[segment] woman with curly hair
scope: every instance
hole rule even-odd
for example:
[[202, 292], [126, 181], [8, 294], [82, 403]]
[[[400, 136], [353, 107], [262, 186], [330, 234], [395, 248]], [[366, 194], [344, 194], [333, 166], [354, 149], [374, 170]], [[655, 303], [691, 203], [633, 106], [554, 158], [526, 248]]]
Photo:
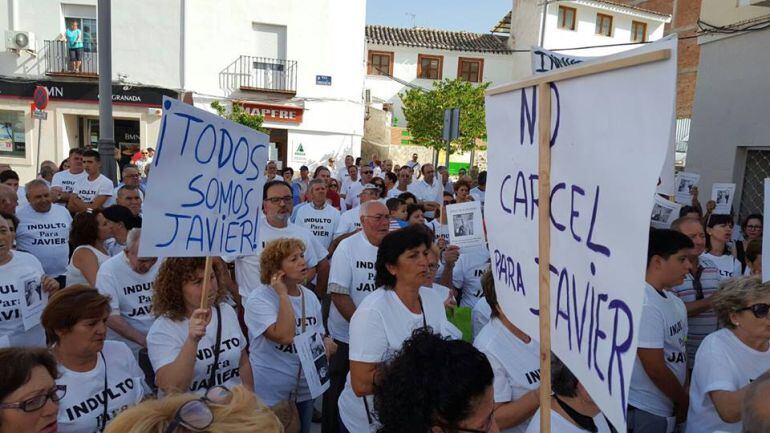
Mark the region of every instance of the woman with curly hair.
[[156, 384], [163, 393], [191, 391], [200, 395], [213, 386], [222, 385], [230, 387], [241, 384], [252, 390], [253, 380], [246, 349], [246, 340], [243, 335], [234, 309], [224, 301], [226, 291], [219, 288], [214, 272], [211, 272], [206, 299], [201, 309], [201, 301], [205, 262], [205, 258], [167, 258], [161, 266], [153, 288], [152, 310], [156, 318], [147, 335], [148, 354], [156, 375]]
[[70, 247], [74, 249], [65, 273], [67, 285], [86, 285], [94, 287], [96, 282], [96, 276], [99, 268], [103, 262], [110, 258], [104, 243], [113, 235], [108, 221], [102, 214], [101, 210], [96, 209], [78, 213], [73, 219], [70, 231]]
[[155, 400], [148, 400], [123, 412], [109, 424], [104, 433], [145, 433], [195, 431], [211, 433], [281, 433], [282, 429], [276, 416], [257, 399], [255, 395], [243, 386], [237, 386], [231, 389], [217, 386], [208, 391], [204, 398], [192, 393], [178, 394]]
[[246, 324], [249, 330], [250, 342], [250, 360], [254, 376], [255, 392], [267, 405], [274, 406], [285, 399], [296, 403], [303, 433], [309, 433], [312, 421], [313, 401], [307, 381], [301, 370], [300, 360], [294, 345], [295, 336], [307, 332], [323, 341], [327, 355], [332, 353], [334, 344], [329, 337], [322, 337], [325, 333], [322, 320], [321, 304], [314, 293], [301, 284], [305, 280], [308, 267], [303, 255], [305, 248], [300, 239], [280, 238], [267, 243], [260, 256], [260, 278], [262, 285], [251, 292], [244, 304]]
[[374, 406], [380, 426], [377, 433], [474, 432], [499, 432], [494, 416], [493, 379], [492, 368], [484, 355], [469, 343], [460, 340], [450, 341], [425, 329], [418, 329], [406, 340], [398, 353], [386, 364], [382, 364], [377, 372], [374, 388]]
[[467, 202], [474, 201], [474, 197], [470, 195], [471, 185], [467, 180], [461, 178], [457, 181], [454, 184], [455, 197], [456, 203], [463, 203]]

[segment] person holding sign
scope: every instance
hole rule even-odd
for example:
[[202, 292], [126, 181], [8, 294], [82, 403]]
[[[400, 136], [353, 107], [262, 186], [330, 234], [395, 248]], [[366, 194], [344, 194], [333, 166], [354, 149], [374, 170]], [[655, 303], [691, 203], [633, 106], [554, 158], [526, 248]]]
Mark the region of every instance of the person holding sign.
[[627, 421], [628, 431], [636, 433], [652, 433], [673, 432], [676, 424], [685, 421], [689, 400], [684, 386], [687, 370], [686, 354], [687, 310], [682, 300], [670, 292], [671, 288], [682, 284], [691, 267], [686, 255], [694, 246], [692, 241], [682, 233], [667, 229], [651, 229], [649, 237], [645, 295], [640, 324], [638, 349], [632, 375], [628, 399], [629, 403]]
[[[260, 279], [263, 285], [250, 293], [244, 304], [244, 320], [249, 330], [250, 342], [250, 352], [249, 357], [254, 377], [254, 392], [269, 406], [276, 406], [279, 402], [288, 400], [290, 404], [296, 404], [303, 433], [309, 433], [312, 421], [314, 394], [302, 369], [295, 342], [295, 335], [309, 333], [323, 336], [325, 332], [322, 319], [321, 304], [313, 292], [302, 285], [308, 270], [303, 254], [305, 249], [301, 240], [282, 238], [268, 242], [260, 255]], [[334, 352], [334, 344], [329, 337], [322, 337], [327, 355]]]
[[252, 374], [246, 349], [246, 340], [243, 335], [234, 309], [224, 301], [226, 291], [219, 289], [214, 273], [210, 276], [206, 298], [202, 300], [205, 258], [166, 258], [160, 268], [153, 289], [152, 311], [156, 318], [146, 337], [149, 357], [156, 374], [156, 384], [163, 393], [189, 391], [203, 395], [207, 389], [220, 385], [231, 387], [242, 383], [249, 389], [253, 388]]
[[78, 433], [103, 431], [107, 423], [125, 408], [139, 403], [144, 398], [146, 386], [143, 373], [129, 348], [122, 342], [106, 340], [106, 322], [110, 314], [110, 299], [88, 286], [77, 285], [67, 287], [52, 296], [42, 315], [41, 319], [53, 354], [56, 358], [61, 376], [56, 381], [57, 385], [66, 386], [67, 393], [59, 402], [58, 433]]
[[45, 275], [42, 265], [32, 254], [11, 250], [11, 235], [7, 220], [0, 218], [0, 347], [17, 346], [45, 346], [45, 337], [39, 321], [39, 316], [47, 300], [48, 294], [59, 289], [59, 285], [57, 281]]
[[380, 364], [409, 338], [414, 330], [428, 327], [443, 334], [459, 334], [458, 330], [448, 323], [442, 299], [434, 290], [422, 287], [428, 268], [427, 254], [432, 242], [430, 234], [422, 227], [411, 226], [388, 234], [382, 239], [377, 255], [375, 285], [381, 288], [368, 296], [357, 308], [350, 322], [350, 369], [344, 389], [339, 399], [340, 420], [349, 433], [367, 432], [377, 427], [372, 399], [375, 372]]
[[699, 433], [724, 432], [739, 433], [741, 429], [741, 411], [747, 386], [770, 368], [770, 285], [762, 283], [760, 277], [746, 277], [728, 281], [714, 297], [713, 304], [719, 318], [724, 327], [706, 337], [697, 353], [690, 388], [690, 404], [687, 423], [687, 433]]
[[47, 349], [39, 348], [33, 349], [17, 347], [13, 348], [0, 348], [0, 363], [3, 367], [0, 371], [0, 433], [55, 433], [59, 402], [64, 396], [67, 390], [62, 386], [56, 385], [54, 380], [58, 375], [56, 361]]
[[532, 416], [539, 407], [540, 366], [539, 343], [513, 324], [506, 316], [498, 303], [491, 269], [487, 270], [482, 278], [482, 283], [486, 300], [491, 309], [491, 318], [474, 340], [474, 345], [487, 356], [494, 373], [494, 398], [497, 405], [495, 412], [495, 420], [503, 433], [525, 433]]

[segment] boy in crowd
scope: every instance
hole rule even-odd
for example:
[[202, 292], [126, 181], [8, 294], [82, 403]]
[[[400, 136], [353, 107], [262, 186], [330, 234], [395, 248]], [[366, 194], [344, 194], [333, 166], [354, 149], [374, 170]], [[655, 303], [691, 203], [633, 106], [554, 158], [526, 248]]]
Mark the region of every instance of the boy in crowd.
[[407, 204], [404, 200], [397, 198], [389, 198], [386, 202], [386, 206], [388, 209], [390, 216], [390, 229], [391, 231], [406, 227]]

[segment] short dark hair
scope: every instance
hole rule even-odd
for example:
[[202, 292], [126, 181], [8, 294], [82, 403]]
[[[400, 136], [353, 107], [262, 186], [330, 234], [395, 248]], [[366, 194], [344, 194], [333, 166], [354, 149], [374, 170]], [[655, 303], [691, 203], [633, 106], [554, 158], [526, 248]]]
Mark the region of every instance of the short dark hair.
[[111, 313], [110, 296], [102, 295], [99, 291], [92, 287], [84, 285], [72, 285], [58, 291], [52, 295], [42, 313], [40, 321], [44, 329], [49, 343], [56, 343], [60, 340], [55, 331], [70, 330], [79, 320], [98, 318]]
[[324, 170], [329, 172], [331, 175], [331, 172], [328, 167], [324, 166], [319, 166], [314, 170], [314, 174], [313, 177], [316, 178], [318, 177], [320, 171]]
[[397, 176], [394, 172], [390, 171], [389, 171], [384, 174], [386, 178], [390, 180], [391, 182], [395, 183], [398, 181], [398, 177]]
[[385, 204], [389, 211], [393, 211], [397, 210], [400, 206], [402, 206], [406, 204], [403, 200], [393, 197], [395, 198], [389, 198], [386, 202]]
[[0, 363], [3, 367], [0, 371], [0, 402], [29, 381], [34, 368], [40, 366], [44, 367], [54, 380], [58, 378], [57, 363], [53, 356], [47, 349], [41, 348], [11, 347], [0, 349]]
[[658, 256], [666, 260], [683, 249], [690, 249], [694, 247], [693, 242], [685, 235], [677, 231], [669, 229], [658, 229], [652, 228], [649, 232], [648, 242], [647, 267], [654, 256]]
[[[470, 343], [460, 340], [451, 340], [433, 333], [430, 328], [418, 328], [403, 344], [401, 348], [390, 361], [379, 365], [374, 385], [374, 408], [381, 426], [378, 433], [424, 433], [439, 423], [455, 428], [470, 416], [478, 400], [493, 385], [494, 375], [487, 357]], [[446, 431], [455, 431], [449, 427]]]
[[266, 182], [263, 188], [263, 199], [266, 198], [267, 193], [269, 189], [273, 187], [278, 185], [282, 185], [288, 188], [293, 194], [293, 191], [292, 187], [287, 182], [282, 179], [274, 179], [274, 180]]
[[[712, 228], [716, 225], [720, 225], [725, 224], [730, 225], [734, 225], [734, 221], [732, 216], [728, 214], [711, 214], [706, 222], [705, 228]], [[706, 252], [710, 252], [712, 247], [711, 241], [711, 237], [707, 231], [706, 236]], [[730, 250], [726, 245], [722, 254], [731, 255]]]
[[286, 173], [286, 172], [290, 172], [293, 176], [294, 172], [293, 168], [286, 166], [281, 172], [282, 175]]
[[420, 166], [420, 171], [423, 175], [425, 171], [424, 171], [426, 167], [431, 166], [429, 167], [433, 167], [433, 164], [429, 163], [425, 163]]
[[482, 171], [478, 174], [477, 181], [479, 185], [486, 185], [487, 177], [487, 171], [485, 170], [483, 171]]
[[19, 226], [20, 221], [15, 215], [4, 212], [0, 212], [0, 216], [4, 219], [9, 220], [13, 225], [14, 231], [17, 231]]
[[92, 245], [99, 239], [99, 226], [97, 216], [102, 211], [98, 209], [84, 211], [75, 215], [71, 224], [70, 236], [69, 239], [71, 248], [75, 248], [82, 245]]
[[307, 171], [309, 170], [308, 166], [304, 165], [303, 164], [300, 168], [300, 171]]
[[386, 265], [395, 265], [400, 255], [406, 251], [423, 245], [427, 248], [431, 248], [432, 240], [427, 231], [417, 226], [411, 226], [391, 232], [384, 237], [378, 249], [377, 258], [375, 266], [376, 275], [375, 278], [375, 283], [377, 287], [383, 287], [386, 289], [392, 289], [396, 282], [396, 277], [389, 272]]
[[93, 158], [97, 161], [101, 161], [101, 157], [98, 151], [89, 149], [83, 152], [83, 156], [84, 158], [88, 157]]
[[69, 151], [68, 155], [71, 156], [74, 154], [77, 154], [83, 156], [84, 154], [84, 149], [82, 148], [71, 148]]
[[579, 381], [573, 373], [569, 369], [553, 352], [551, 355], [551, 384], [552, 392], [558, 396], [571, 397], [577, 396], [578, 387]]
[[415, 200], [413, 201], [416, 203], [418, 201], [416, 196], [413, 193], [409, 192], [403, 192], [396, 197], [405, 201], [407, 201], [409, 199]]
[[408, 204], [407, 207], [407, 220], [408, 220], [410, 216], [414, 213], [418, 211], [422, 211], [424, 214], [424, 208], [422, 205], [418, 204]]
[[17, 172], [13, 170], [7, 170], [0, 172], [0, 183], [3, 183], [10, 179], [13, 179], [19, 181], [19, 176]]
[[681, 208], [679, 213], [679, 217], [683, 217], [690, 213], [696, 212], [698, 215], [702, 217], [702, 213], [701, 210], [693, 206], [687, 205], [686, 205]]

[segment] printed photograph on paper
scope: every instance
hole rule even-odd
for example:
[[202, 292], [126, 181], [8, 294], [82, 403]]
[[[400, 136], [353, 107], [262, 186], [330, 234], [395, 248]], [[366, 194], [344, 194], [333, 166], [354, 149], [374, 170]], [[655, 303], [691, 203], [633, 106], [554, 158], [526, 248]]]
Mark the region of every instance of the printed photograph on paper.
[[461, 247], [470, 247], [482, 245], [486, 242], [484, 232], [481, 205], [478, 201], [469, 202], [449, 205], [446, 206], [446, 214], [447, 226], [449, 237], [449, 243]]

